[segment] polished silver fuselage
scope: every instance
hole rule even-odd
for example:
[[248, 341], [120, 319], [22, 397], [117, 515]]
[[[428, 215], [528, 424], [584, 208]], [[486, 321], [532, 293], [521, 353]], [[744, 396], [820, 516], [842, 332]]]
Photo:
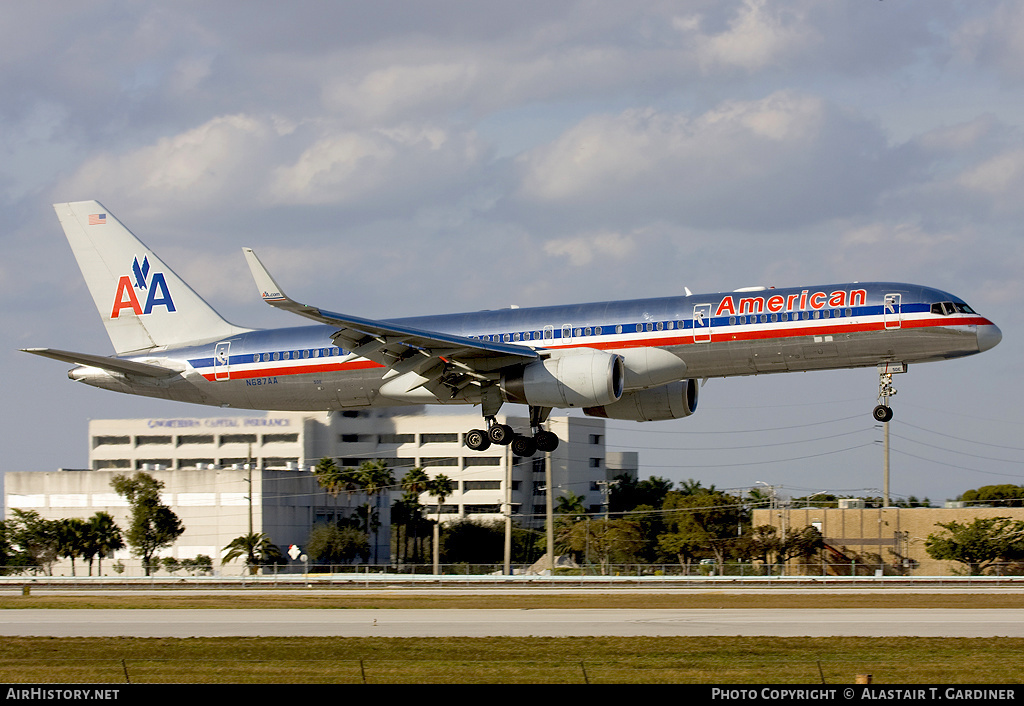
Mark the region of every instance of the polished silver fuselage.
[[[1000, 341], [999, 329], [955, 296], [935, 289], [899, 283], [848, 283], [801, 288], [748, 290], [655, 299], [489, 311], [394, 320], [389, 323], [478, 340], [503, 342], [543, 351], [591, 347], [620, 355], [625, 363], [625, 391], [650, 389], [679, 380], [874, 366], [887, 363], [915, 363], [957, 358], [986, 350]], [[373, 406], [479, 403], [479, 389], [470, 385], [453, 396], [438, 395], [425, 387], [409, 390], [388, 385], [388, 368], [339, 348], [331, 339], [336, 327], [317, 325], [250, 332], [175, 349], [156, 349], [127, 359], [175, 368], [180, 374], [166, 379], [151, 379], [86, 366], [70, 371], [72, 379], [123, 392], [218, 406], [268, 410], [334, 410]]]

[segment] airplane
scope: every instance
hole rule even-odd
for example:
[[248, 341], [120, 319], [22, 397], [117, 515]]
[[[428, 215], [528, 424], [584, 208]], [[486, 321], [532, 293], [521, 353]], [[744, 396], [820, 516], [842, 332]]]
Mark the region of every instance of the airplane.
[[[958, 358], [989, 350], [1001, 341], [1000, 329], [956, 296], [934, 288], [902, 283], [859, 282], [784, 288], [749, 287], [732, 291], [651, 299], [506, 309], [375, 321], [302, 304], [286, 295], [251, 248], [242, 248], [260, 295], [268, 305], [311, 319], [315, 324], [265, 330], [240, 327], [226, 321], [97, 200], [53, 205], [116, 352], [112, 357], [42, 347], [21, 350], [76, 365], [68, 374], [72, 380], [118, 392], [224, 407], [267, 410], [324, 411], [417, 404], [479, 404], [485, 424], [464, 434], [464, 445], [479, 452], [493, 444], [508, 445], [519, 458], [555, 450], [559, 438], [543, 427], [552, 409], [580, 408], [585, 415], [619, 420], [658, 421], [688, 417], [696, 411], [700, 386], [710, 378], [876, 366], [879, 374], [879, 402], [872, 414], [881, 423], [892, 419], [893, 374], [905, 372], [910, 364]], [[505, 402], [528, 406], [530, 430], [525, 434], [495, 420]]]

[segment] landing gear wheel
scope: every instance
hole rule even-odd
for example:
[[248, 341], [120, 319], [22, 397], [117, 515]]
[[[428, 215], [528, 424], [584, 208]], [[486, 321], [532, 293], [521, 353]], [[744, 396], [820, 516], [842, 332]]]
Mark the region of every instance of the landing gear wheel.
[[537, 445], [533, 438], [517, 434], [513, 438], [510, 446], [514, 455], [525, 458], [533, 456], [537, 451]]
[[893, 411], [890, 407], [883, 405], [877, 405], [873, 411], [873, 418], [879, 422], [889, 422], [893, 417]]
[[465, 444], [470, 450], [477, 451], [483, 451], [490, 447], [491, 441], [487, 433], [483, 430], [477, 429], [473, 429], [466, 433], [465, 438]]
[[512, 441], [515, 435], [514, 431], [509, 425], [494, 424], [487, 430], [487, 435], [492, 443], [500, 445], [509, 445]]
[[533, 440], [535, 443], [537, 450], [543, 452], [552, 452], [558, 447], [559, 439], [555, 433], [548, 431], [540, 431], [534, 436]]

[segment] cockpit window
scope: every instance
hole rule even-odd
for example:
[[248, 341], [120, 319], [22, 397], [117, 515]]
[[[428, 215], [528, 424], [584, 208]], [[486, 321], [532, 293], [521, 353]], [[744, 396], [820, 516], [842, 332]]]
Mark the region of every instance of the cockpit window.
[[967, 305], [962, 303], [945, 302], [931, 304], [931, 313], [938, 315], [951, 315], [957, 313], [972, 314], [976, 313]]

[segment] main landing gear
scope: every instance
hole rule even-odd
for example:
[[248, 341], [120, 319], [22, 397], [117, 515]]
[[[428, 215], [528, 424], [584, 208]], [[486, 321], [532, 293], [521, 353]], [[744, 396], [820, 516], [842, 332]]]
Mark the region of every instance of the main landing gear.
[[907, 368], [906, 364], [900, 363], [886, 363], [878, 366], [879, 380], [879, 396], [880, 404], [875, 407], [872, 414], [876, 421], [884, 423], [891, 421], [894, 415], [889, 403], [889, 399], [898, 393], [893, 385], [892, 378], [893, 374], [906, 372]]
[[530, 407], [531, 425], [531, 436], [516, 433], [511, 426], [497, 423], [494, 415], [484, 416], [488, 428], [471, 430], [465, 434], [465, 445], [473, 451], [484, 451], [493, 444], [511, 447], [513, 454], [520, 457], [531, 457], [538, 452], [550, 452], [557, 448], [559, 441], [556, 434], [542, 429], [541, 425], [547, 418], [551, 408]]

